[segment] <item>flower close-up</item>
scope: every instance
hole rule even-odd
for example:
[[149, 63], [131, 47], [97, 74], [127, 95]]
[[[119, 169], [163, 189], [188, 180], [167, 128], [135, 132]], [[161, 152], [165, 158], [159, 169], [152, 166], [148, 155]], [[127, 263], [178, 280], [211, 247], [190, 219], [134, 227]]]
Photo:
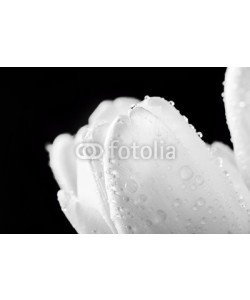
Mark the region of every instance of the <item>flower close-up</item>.
[[78, 233], [250, 233], [250, 68], [228, 68], [225, 76], [223, 97], [227, 122], [234, 150], [220, 142], [208, 144], [203, 141], [201, 133], [196, 131], [186, 116], [177, 110], [173, 101], [168, 101], [160, 97], [146, 96], [143, 102], [133, 98], [120, 97], [113, 101], [109, 100], [101, 102], [89, 118], [89, 122], [79, 130], [75, 136], [68, 134], [60, 134], [48, 148], [51, 168], [60, 188], [58, 195], [58, 200], [65, 215]]

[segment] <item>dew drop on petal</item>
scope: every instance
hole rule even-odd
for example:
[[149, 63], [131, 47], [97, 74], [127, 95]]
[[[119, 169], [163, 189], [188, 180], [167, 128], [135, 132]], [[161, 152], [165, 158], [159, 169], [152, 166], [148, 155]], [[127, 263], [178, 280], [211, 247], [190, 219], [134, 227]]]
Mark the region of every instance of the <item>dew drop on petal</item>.
[[205, 205], [205, 201], [204, 198], [200, 197], [197, 201], [196, 203], [198, 207], [201, 207]]
[[157, 210], [157, 214], [156, 221], [160, 223], [160, 222], [164, 222], [165, 221], [167, 216], [165, 212], [164, 211], [160, 209], [161, 210]]
[[177, 208], [181, 205], [181, 200], [178, 198], [176, 198], [173, 203], [173, 206]]
[[132, 179], [129, 179], [125, 184], [125, 188], [128, 192], [133, 193], [135, 193], [138, 189], [138, 185], [136, 181]]
[[181, 167], [180, 171], [180, 175], [183, 180], [188, 180], [192, 178], [193, 174], [193, 172], [189, 166], [185, 166]]
[[198, 209], [197, 205], [194, 205], [193, 208], [194, 211], [197, 211]]
[[198, 175], [197, 177], [196, 175], [195, 181], [197, 185], [201, 185], [205, 182], [204, 181], [203, 177]]
[[129, 202], [130, 200], [131, 199], [127, 196], [123, 197], [123, 199], [125, 202]]
[[145, 222], [146, 226], [151, 227], [153, 225], [152, 221], [151, 221], [147, 219]]
[[242, 108], [246, 107], [246, 103], [244, 101], [240, 101], [239, 103], [239, 107]]
[[147, 201], [147, 196], [143, 194], [140, 194], [139, 196], [135, 198], [134, 203], [136, 205], [142, 204], [143, 203]]
[[201, 139], [203, 136], [204, 135], [200, 132], [198, 132], [197, 134]]

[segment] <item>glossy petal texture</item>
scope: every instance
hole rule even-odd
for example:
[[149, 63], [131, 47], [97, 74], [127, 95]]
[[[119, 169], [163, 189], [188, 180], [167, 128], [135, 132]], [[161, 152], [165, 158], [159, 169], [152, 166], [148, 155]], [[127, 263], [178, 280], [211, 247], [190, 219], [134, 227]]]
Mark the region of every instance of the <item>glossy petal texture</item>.
[[50, 166], [57, 181], [61, 189], [76, 192], [76, 167], [74, 151], [74, 140], [72, 136], [68, 134], [61, 134], [54, 140], [53, 144], [48, 147], [49, 154], [50, 158]]
[[226, 145], [223, 145], [225, 144], [218, 142], [216, 142], [211, 145], [211, 153], [215, 160], [215, 161], [228, 179], [230, 181], [239, 197], [239, 205], [246, 209], [249, 218], [250, 216], [250, 193], [237, 167], [235, 160], [233, 151]]
[[89, 119], [89, 124], [91, 125], [95, 123], [97, 124], [104, 123], [109, 123], [109, 124], [119, 115], [126, 115], [130, 107], [138, 103], [139, 102], [137, 99], [133, 98], [124, 97], [120, 97], [113, 101], [106, 100], [106, 101], [101, 102], [94, 112], [92, 114]]
[[[82, 210], [87, 213], [85, 217], [86, 224], [92, 224], [90, 232], [103, 233], [103, 229], [107, 233], [112, 233], [116, 232], [112, 222], [110, 220], [109, 214], [109, 210], [106, 199], [105, 190], [103, 192], [102, 179], [102, 171], [101, 162], [98, 160], [84, 160], [77, 158], [77, 194], [82, 206]], [[95, 141], [101, 144], [103, 139], [101, 127], [104, 127], [105, 125], [102, 126], [98, 126], [96, 131], [95, 128], [83, 127], [78, 133], [75, 140], [76, 145], [81, 142], [91, 142]]]
[[[110, 212], [107, 197], [102, 164], [102, 158], [95, 160], [82, 160], [78, 158], [77, 161], [77, 189], [78, 197], [82, 204], [83, 211], [89, 211], [85, 218], [87, 224], [93, 223], [92, 224], [91, 232], [101, 233], [103, 229], [107, 233], [118, 233], [113, 223], [110, 218]], [[76, 145], [82, 142], [90, 142], [97, 143], [103, 147], [108, 127], [113, 120], [120, 114], [126, 114], [129, 108], [134, 104], [138, 102], [138, 100], [131, 98], [119, 98], [114, 101], [103, 101], [94, 112], [89, 119], [89, 125], [82, 128], [77, 135], [75, 143]]]
[[[97, 232], [106, 233], [111, 233], [110, 229], [107, 226], [102, 217], [97, 214], [91, 207], [86, 207], [86, 203], [83, 199], [78, 197], [78, 189], [76, 185], [77, 181], [77, 168], [74, 142], [74, 138], [66, 133], [57, 137], [52, 145], [48, 147], [50, 158], [50, 165], [57, 181], [62, 190], [58, 193], [58, 200], [65, 215], [76, 230], [80, 233], [93, 233]], [[91, 195], [93, 189], [97, 188], [90, 185], [92, 173], [88, 173], [85, 188], [87, 194]], [[86, 168], [86, 174], [89, 170]]]
[[130, 112], [129, 117], [121, 117], [114, 121], [108, 133], [106, 141], [106, 148], [110, 146], [113, 140], [118, 140], [118, 146], [126, 145], [131, 146], [134, 141], [141, 147], [145, 145], [153, 145], [157, 139], [160, 144], [162, 140], [166, 146], [175, 147], [177, 159], [120, 159], [118, 151], [114, 152], [115, 157], [110, 157], [110, 153], [105, 152], [104, 167], [106, 184], [111, 218], [119, 233], [234, 233], [249, 232], [249, 226], [247, 209], [240, 204], [240, 198], [233, 185], [223, 171], [215, 162], [208, 148], [177, 110], [166, 101], [160, 98], [151, 98], [142, 102]]
[[112, 221], [111, 222], [104, 179], [102, 163], [102, 159], [98, 160], [83, 160], [76, 157], [75, 152], [76, 147], [81, 143], [90, 142], [95, 142], [103, 145], [109, 124], [120, 114], [126, 114], [131, 106], [139, 101], [132, 98], [119, 98], [114, 101], [103, 101], [91, 116], [89, 122], [91, 124], [80, 129], [75, 138], [67, 134], [63, 134], [56, 138], [53, 144], [48, 147], [50, 155], [50, 165], [57, 181], [61, 189], [58, 194], [58, 200], [64, 213], [76, 230], [80, 233], [116, 233], [117, 231]]
[[229, 68], [226, 73], [225, 81], [224, 86], [225, 84], [224, 98], [227, 120], [231, 135], [234, 148], [235, 155], [238, 166], [245, 181], [250, 190], [250, 68]]

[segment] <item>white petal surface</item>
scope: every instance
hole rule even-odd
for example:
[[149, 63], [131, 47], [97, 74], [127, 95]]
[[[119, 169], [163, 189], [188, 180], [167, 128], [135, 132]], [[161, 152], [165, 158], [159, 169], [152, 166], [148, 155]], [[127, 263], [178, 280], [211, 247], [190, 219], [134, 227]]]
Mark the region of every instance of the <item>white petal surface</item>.
[[[99, 223], [103, 223], [103, 227], [106, 232], [118, 233], [113, 223], [110, 218], [110, 211], [108, 203], [103, 171], [102, 158], [97, 160], [82, 160], [78, 158], [77, 161], [77, 189], [78, 197], [84, 210], [89, 212], [90, 217], [88, 222], [96, 223], [99, 228], [94, 230], [99, 232], [101, 227]], [[89, 119], [89, 125], [82, 128], [77, 135], [75, 143], [76, 145], [82, 142], [93, 142], [97, 143], [103, 147], [104, 145], [105, 138], [109, 124], [120, 114], [126, 114], [129, 108], [134, 104], [138, 102], [138, 100], [131, 98], [119, 98], [114, 101], [102, 101]]]
[[225, 84], [224, 98], [226, 113], [227, 121], [230, 131], [234, 148], [237, 163], [247, 185], [250, 189], [250, 68], [229, 68], [226, 73], [225, 81], [224, 86]]
[[130, 145], [135, 141], [139, 145], [153, 145], [155, 140], [164, 141], [166, 145], [175, 146], [177, 158], [173, 160], [152, 159], [119, 159], [119, 153], [115, 152], [115, 158], [110, 159], [110, 153], [106, 153], [104, 162], [105, 178], [111, 215], [113, 221], [119, 233], [215, 233], [248, 232], [249, 226], [247, 212], [239, 203], [239, 197], [227, 177], [214, 162], [206, 146], [175, 108], [162, 99], [152, 98], [139, 104], [137, 108], [133, 109], [129, 117], [121, 117], [116, 120], [109, 131], [106, 143], [107, 148], [114, 140], [118, 140], [119, 146]]
[[[48, 147], [50, 158], [50, 165], [57, 181], [61, 189], [58, 194], [58, 200], [64, 213], [78, 233], [112, 233], [101, 217], [97, 220], [93, 215], [94, 213], [89, 209], [85, 209], [83, 202], [79, 200], [77, 196], [76, 161], [74, 138], [68, 134], [62, 134], [56, 138], [52, 145]], [[90, 187], [86, 181], [86, 190]]]
[[89, 124], [91, 125], [95, 123], [104, 123], [106, 122], [110, 124], [118, 115], [122, 115], [126, 114], [129, 108], [139, 102], [136, 98], [120, 97], [113, 101], [106, 100], [106, 101], [101, 102], [94, 112], [92, 114], [89, 119]]
[[229, 163], [236, 169], [237, 169], [237, 165], [234, 154], [233, 150], [227, 145], [224, 144], [220, 142], [215, 142], [211, 145], [211, 150], [213, 155], [214, 154], [219, 158], [221, 158], [224, 162], [224, 160]]
[[239, 198], [239, 205], [246, 209], [249, 218], [250, 212], [250, 193], [242, 177], [240, 172], [237, 167], [234, 156], [233, 152], [228, 146], [223, 144], [224, 143], [216, 142], [211, 145], [211, 152], [214, 158], [216, 163], [220, 166], [221, 169], [228, 178], [232, 184], [236, 193], [238, 194]]
[[72, 191], [76, 192], [76, 169], [74, 149], [74, 140], [72, 136], [68, 134], [61, 134], [54, 140], [53, 144], [48, 147], [49, 154], [50, 158], [50, 166], [58, 183], [60, 188], [68, 191]]
[[83, 204], [76, 196], [73, 192], [69, 192], [61, 190], [58, 193], [58, 200], [60, 204], [62, 210], [67, 218], [78, 233], [90, 234], [103, 233], [101, 234], [112, 233], [102, 221], [96, 222], [95, 218], [93, 218], [93, 212], [88, 209], [86, 210]]
[[[100, 182], [102, 176], [100, 164], [100, 160], [85, 160], [78, 158], [76, 159], [77, 169], [77, 194], [81, 207], [82, 213], [88, 226], [91, 227], [91, 232], [106, 233], [115, 233], [116, 230], [111, 221], [109, 215], [109, 209], [107, 205], [107, 201], [103, 192], [102, 186]], [[101, 127], [105, 128], [105, 124], [101, 126], [98, 126], [98, 130], [96, 131], [92, 128], [86, 126], [81, 129], [77, 134], [75, 143], [77, 147], [79, 142], [93, 142], [94, 137], [96, 142], [101, 143], [103, 136]], [[97, 133], [94, 135], [95, 131]]]

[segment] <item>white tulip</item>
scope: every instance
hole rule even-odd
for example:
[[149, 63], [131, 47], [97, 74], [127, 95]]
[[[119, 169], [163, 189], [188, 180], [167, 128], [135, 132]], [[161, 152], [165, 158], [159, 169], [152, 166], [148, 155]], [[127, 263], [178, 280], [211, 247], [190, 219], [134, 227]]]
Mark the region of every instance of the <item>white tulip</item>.
[[[65, 134], [58, 136], [49, 148], [50, 165], [61, 190], [58, 193], [58, 200], [67, 218], [79, 233], [250, 233], [250, 69], [249, 68], [228, 69], [226, 74], [224, 99], [227, 119], [233, 142], [235, 153], [227, 146], [217, 142], [209, 146], [205, 144], [195, 130], [171, 103], [159, 97], [145, 97], [144, 101], [128, 98], [119, 98], [114, 101], [103, 101], [89, 118], [89, 124], [80, 129], [75, 137]], [[150, 150], [155, 141], [167, 143], [176, 151], [171, 159], [148, 158], [143, 151], [143, 158], [130, 155], [125, 159], [120, 157], [125, 146], [134, 145], [139, 149]], [[99, 159], [83, 159], [77, 156], [76, 150], [83, 143], [94, 143], [101, 146], [103, 152]], [[112, 146], [117, 150], [111, 153]]]

